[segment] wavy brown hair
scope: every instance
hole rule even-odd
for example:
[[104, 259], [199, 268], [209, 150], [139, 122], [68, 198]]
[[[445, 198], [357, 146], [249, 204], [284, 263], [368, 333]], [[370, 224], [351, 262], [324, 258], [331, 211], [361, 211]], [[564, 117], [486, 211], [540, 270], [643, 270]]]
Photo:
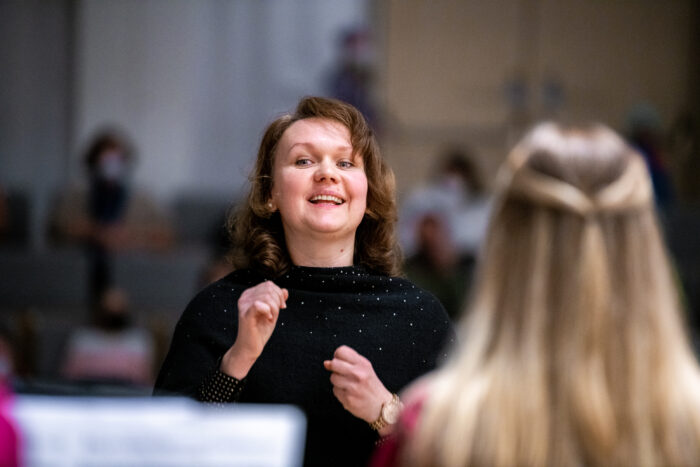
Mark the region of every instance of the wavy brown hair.
[[676, 289], [654, 211], [650, 178], [642, 159], [612, 131], [602, 126], [568, 128], [544, 123], [535, 128], [512, 152], [500, 172], [498, 196], [481, 264], [473, 302], [464, 327], [464, 344], [448, 365], [430, 378], [418, 428], [403, 454], [404, 466], [700, 466], [700, 372], [683, 327]]
[[283, 228], [279, 212], [271, 212], [268, 206], [274, 181], [272, 176], [276, 149], [284, 133], [294, 122], [309, 118], [319, 118], [339, 122], [349, 129], [354, 154], [362, 157], [368, 184], [366, 213], [356, 231], [354, 253], [354, 264], [363, 266], [376, 273], [388, 275], [398, 275], [401, 257], [395, 233], [397, 217], [395, 194], [395, 179], [392, 171], [383, 160], [373, 132], [360, 112], [352, 106], [339, 100], [319, 97], [305, 97], [299, 103], [294, 113], [281, 116], [272, 122], [265, 131], [259, 148], [255, 167], [250, 179], [251, 188], [245, 203], [228, 218], [227, 226], [233, 245], [230, 257], [235, 268], [249, 267], [268, 277], [275, 278], [286, 272], [293, 265], [285, 244]]

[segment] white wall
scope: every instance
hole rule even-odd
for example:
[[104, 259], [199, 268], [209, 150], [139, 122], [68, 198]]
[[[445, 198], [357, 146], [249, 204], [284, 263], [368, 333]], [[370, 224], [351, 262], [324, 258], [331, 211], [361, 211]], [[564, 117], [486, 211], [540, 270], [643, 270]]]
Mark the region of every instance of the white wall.
[[323, 78], [335, 59], [336, 36], [340, 28], [367, 22], [367, 1], [345, 0], [308, 0], [293, 2], [282, 0], [193, 1], [185, 0], [129, 0], [121, 1], [83, 0], [78, 15], [76, 90], [77, 101], [75, 133], [71, 174], [75, 180], [81, 177], [78, 158], [82, 144], [97, 127], [106, 123], [118, 123], [132, 136], [141, 156], [136, 174], [137, 183], [164, 197], [186, 190], [228, 194], [239, 191], [250, 169], [263, 128], [276, 115], [293, 107], [300, 96], [323, 92]]

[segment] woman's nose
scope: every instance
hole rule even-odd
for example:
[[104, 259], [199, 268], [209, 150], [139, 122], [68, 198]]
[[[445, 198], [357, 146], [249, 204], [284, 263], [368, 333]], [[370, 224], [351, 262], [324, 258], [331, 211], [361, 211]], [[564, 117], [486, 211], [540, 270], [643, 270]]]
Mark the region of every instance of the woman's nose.
[[324, 181], [338, 182], [338, 177], [335, 165], [333, 161], [323, 159], [318, 165], [315, 174], [315, 181], [319, 182]]

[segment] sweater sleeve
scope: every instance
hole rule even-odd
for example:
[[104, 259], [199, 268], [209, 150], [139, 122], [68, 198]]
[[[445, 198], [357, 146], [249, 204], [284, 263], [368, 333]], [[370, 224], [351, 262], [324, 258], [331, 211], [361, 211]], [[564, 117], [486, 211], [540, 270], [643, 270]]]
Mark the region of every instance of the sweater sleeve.
[[219, 404], [235, 402], [239, 402], [246, 379], [239, 380], [222, 372], [218, 369], [212, 372], [210, 376], [203, 381], [198, 390], [196, 399], [202, 402], [207, 402]]

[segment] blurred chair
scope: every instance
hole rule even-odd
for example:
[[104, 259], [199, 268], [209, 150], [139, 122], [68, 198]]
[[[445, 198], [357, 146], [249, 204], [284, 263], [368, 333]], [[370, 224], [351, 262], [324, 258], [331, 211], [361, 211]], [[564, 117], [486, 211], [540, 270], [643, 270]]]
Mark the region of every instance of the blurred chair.
[[122, 252], [114, 257], [114, 283], [125, 289], [133, 306], [139, 309], [152, 312], [166, 311], [176, 317], [182, 312], [196, 290], [199, 274], [207, 260], [207, 252], [205, 248], [190, 247], [167, 253], [143, 252]]
[[0, 310], [29, 307], [66, 308], [80, 308], [86, 306], [88, 294], [87, 287], [88, 264], [84, 254], [78, 249], [67, 248], [42, 252], [33, 252], [10, 250], [0, 250]]

